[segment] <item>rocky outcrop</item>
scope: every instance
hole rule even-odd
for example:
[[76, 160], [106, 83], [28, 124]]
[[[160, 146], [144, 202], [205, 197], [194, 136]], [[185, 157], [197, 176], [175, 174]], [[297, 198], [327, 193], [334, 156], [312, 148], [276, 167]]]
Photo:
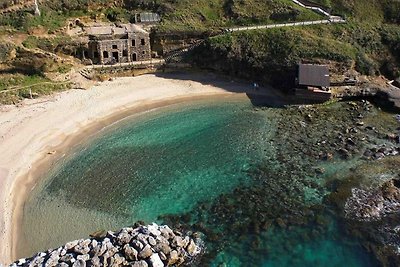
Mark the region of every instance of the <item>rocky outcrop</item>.
[[400, 180], [393, 179], [386, 182], [377, 189], [367, 189], [353, 188], [351, 197], [346, 201], [345, 208], [345, 213], [346, 217], [353, 220], [366, 221], [371, 221], [378, 220], [389, 214], [400, 212]]
[[70, 242], [59, 248], [39, 253], [30, 258], [21, 259], [10, 265], [10, 267], [23, 266], [44, 266], [48, 267], [57, 266], [63, 267], [64, 266], [80, 267], [91, 266], [117, 266], [150, 267], [179, 266], [190, 264], [201, 252], [201, 239], [194, 239], [179, 232], [171, 230], [168, 226], [158, 226], [156, 223], [148, 226], [140, 226], [136, 228], [125, 228], [117, 232], [110, 232], [100, 231], [92, 235], [92, 238], [78, 240]]
[[379, 81], [364, 81], [362, 85], [358, 86], [350, 87], [346, 86], [335, 91], [333, 97], [346, 99], [357, 97], [362, 98], [370, 98], [380, 105], [392, 110], [396, 111], [400, 111], [400, 88], [386, 83], [388, 82], [382, 78], [375, 78]]

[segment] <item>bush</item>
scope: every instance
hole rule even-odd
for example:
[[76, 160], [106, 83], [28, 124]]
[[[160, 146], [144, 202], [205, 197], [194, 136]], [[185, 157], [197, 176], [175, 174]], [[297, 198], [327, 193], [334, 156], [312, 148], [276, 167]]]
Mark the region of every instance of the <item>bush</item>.
[[12, 44], [8, 43], [0, 42], [0, 63], [4, 62], [12, 58], [12, 52], [15, 51], [15, 46]]
[[361, 51], [359, 51], [356, 56], [356, 70], [361, 73], [367, 75], [373, 75], [377, 74], [379, 68], [376, 62], [375, 62], [366, 54]]

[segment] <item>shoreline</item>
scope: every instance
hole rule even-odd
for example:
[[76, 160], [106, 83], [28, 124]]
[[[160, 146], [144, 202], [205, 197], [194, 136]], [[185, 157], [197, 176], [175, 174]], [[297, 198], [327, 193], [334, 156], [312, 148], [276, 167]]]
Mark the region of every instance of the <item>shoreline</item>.
[[[21, 186], [25, 189], [21, 191], [17, 195], [12, 197], [16, 200], [13, 204], [13, 209], [11, 241], [11, 256], [13, 260], [20, 259], [17, 255], [17, 248], [20, 247], [21, 235], [23, 212], [24, 206], [30, 195], [30, 191], [38, 183], [49, 168], [60, 159], [74, 150], [79, 144], [90, 142], [90, 138], [112, 124], [117, 123], [131, 116], [140, 116], [144, 113], [154, 111], [161, 108], [165, 108], [176, 104], [194, 102], [205, 100], [212, 96], [214, 100], [230, 97], [240, 98], [246, 97], [242, 95], [233, 95], [229, 93], [209, 93], [211, 94], [178, 97], [159, 101], [152, 103], [140, 104], [136, 107], [129, 108], [93, 122], [79, 129], [77, 133], [70, 136], [63, 137], [62, 144], [53, 147], [49, 147], [44, 153], [41, 158], [33, 163], [34, 168], [16, 179], [15, 187]], [[54, 155], [48, 154], [48, 152], [57, 151]], [[23, 181], [20, 181], [24, 178], [27, 178]]]
[[[216, 98], [238, 94], [242, 97], [246, 97], [245, 93], [253, 91], [250, 85], [227, 81], [222, 81], [214, 77], [208, 77], [207, 81], [215, 79], [217, 85], [196, 80], [196, 74], [180, 74], [176, 77], [168, 78], [151, 75], [116, 79], [111, 82], [105, 82], [87, 91], [75, 90], [66, 91], [46, 98], [24, 101], [22, 107], [7, 106], [0, 108], [0, 138], [4, 140], [0, 145], [0, 149], [4, 151], [0, 157], [0, 186], [5, 189], [0, 192], [0, 211], [3, 215], [0, 219], [0, 225], [3, 229], [0, 233], [0, 239], [5, 241], [5, 245], [0, 249], [0, 263], [10, 263], [16, 259], [16, 251], [19, 239], [19, 233], [24, 204], [29, 196], [29, 192], [39, 179], [38, 174], [45, 171], [53, 162], [64, 154], [73, 144], [77, 144], [82, 138], [97, 132], [112, 122], [120, 120], [130, 115], [182, 102], [206, 99], [212, 97]], [[54, 156], [50, 151], [57, 151]]]

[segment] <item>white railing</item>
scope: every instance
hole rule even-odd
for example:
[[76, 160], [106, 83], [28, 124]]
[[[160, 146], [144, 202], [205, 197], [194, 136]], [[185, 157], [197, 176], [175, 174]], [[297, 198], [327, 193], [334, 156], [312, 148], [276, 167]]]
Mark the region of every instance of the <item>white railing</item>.
[[314, 11], [322, 14], [328, 17], [331, 17], [331, 15], [326, 11], [321, 8], [318, 7], [308, 6], [304, 4], [297, 0], [293, 0], [291, 1], [298, 5], [304, 8], [313, 10]]
[[248, 26], [230, 28], [226, 29], [227, 32], [246, 31], [250, 30], [267, 29], [273, 28], [290, 27], [298, 26], [315, 25], [320, 24], [339, 23], [343, 23], [347, 22], [343, 19], [338, 17], [331, 17], [330, 19], [324, 20], [310, 21], [298, 22], [290, 23], [272, 24], [268, 25]]
[[290, 23], [272, 24], [268, 25], [250, 26], [238, 27], [230, 28], [226, 29], [227, 32], [244, 31], [250, 30], [265, 29], [284, 27], [302, 26], [309, 25], [323, 24], [334, 23], [344, 23], [346, 22], [342, 17], [338, 16], [332, 16], [326, 11], [321, 8], [318, 7], [308, 6], [304, 4], [298, 0], [292, 0], [294, 3], [304, 8], [310, 9], [322, 14], [328, 17], [328, 19], [322, 20], [310, 21], [298, 22]]

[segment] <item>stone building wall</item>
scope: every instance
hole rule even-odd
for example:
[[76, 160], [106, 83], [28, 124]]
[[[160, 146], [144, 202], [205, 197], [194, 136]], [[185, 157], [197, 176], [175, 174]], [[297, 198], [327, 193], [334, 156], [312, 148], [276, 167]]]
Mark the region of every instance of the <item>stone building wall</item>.
[[95, 40], [90, 40], [89, 43], [88, 55], [92, 60], [94, 64], [107, 64], [126, 63], [130, 62], [150, 60], [151, 58], [151, 51], [149, 34], [141, 33], [128, 33], [127, 35], [121, 36], [110, 36]]

